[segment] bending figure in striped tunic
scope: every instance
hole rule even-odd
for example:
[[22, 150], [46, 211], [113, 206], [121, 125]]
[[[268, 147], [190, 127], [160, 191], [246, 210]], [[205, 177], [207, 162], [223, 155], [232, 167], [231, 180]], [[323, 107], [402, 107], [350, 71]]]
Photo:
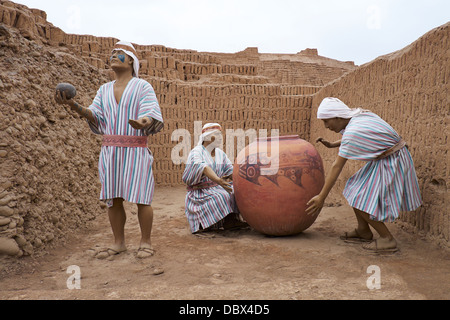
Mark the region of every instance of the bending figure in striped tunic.
[[[329, 148], [339, 148], [339, 154], [332, 166], [321, 193], [308, 203], [307, 214], [319, 214], [328, 195], [348, 160], [359, 160], [368, 162], [364, 167], [349, 179], [344, 190], [344, 196], [353, 209], [357, 219], [357, 228], [340, 236], [343, 241], [355, 243], [364, 243], [363, 248], [372, 252], [383, 253], [392, 253], [398, 250], [397, 243], [385, 224], [398, 219], [401, 211], [413, 211], [422, 205], [422, 201], [413, 161], [405, 142], [392, 127], [378, 116], [370, 111], [359, 109], [351, 109], [337, 98], [326, 98], [321, 104], [318, 111], [318, 119], [323, 120], [325, 127], [334, 132], [343, 134], [342, 140], [334, 142], [329, 142], [320, 137], [316, 140]], [[373, 241], [373, 235], [370, 226], [380, 235], [379, 239]]]
[[182, 178], [184, 183], [188, 184], [188, 190], [185, 202], [185, 213], [189, 223], [192, 233], [197, 235], [203, 232], [224, 229], [241, 228], [249, 226], [246, 223], [241, 221], [235, 201], [232, 184], [233, 165], [224, 152], [220, 149], [221, 135], [222, 128], [219, 124], [213, 123], [205, 125], [198, 145], [190, 152], [185, 170]]
[[137, 253], [137, 258], [146, 258], [155, 254], [151, 244], [151, 234], [153, 222], [153, 210], [151, 206], [154, 192], [154, 180], [152, 171], [153, 157], [147, 146], [148, 136], [158, 133], [163, 127], [163, 120], [158, 102], [152, 86], [146, 81], [138, 78], [139, 64], [136, 51], [131, 43], [119, 41], [115, 46], [110, 59], [112, 68], [116, 76], [116, 80], [105, 84], [100, 87], [92, 104], [89, 108], [82, 107], [72, 100], [66, 98], [65, 94], [56, 92], [55, 97], [56, 103], [69, 105], [71, 109], [86, 118], [91, 129], [96, 134], [103, 135], [103, 142], [99, 162], [99, 175], [102, 187], [100, 199], [106, 202], [108, 209], [108, 213], [115, 241], [112, 246], [99, 252], [96, 257], [100, 259], [105, 259], [126, 251], [124, 229], [126, 218], [123, 202], [127, 201], [138, 205], [138, 215], [141, 231], [141, 240], [139, 249]]

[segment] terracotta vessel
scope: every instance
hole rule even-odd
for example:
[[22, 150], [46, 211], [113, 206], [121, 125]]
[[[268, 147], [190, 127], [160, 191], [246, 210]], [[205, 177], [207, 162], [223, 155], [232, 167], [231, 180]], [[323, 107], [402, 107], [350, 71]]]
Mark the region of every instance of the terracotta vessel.
[[234, 166], [233, 181], [235, 192], [236, 202], [243, 217], [252, 228], [264, 234], [275, 236], [285, 236], [298, 234], [309, 228], [315, 221], [317, 217], [306, 215], [307, 203], [315, 196], [319, 194], [324, 184], [324, 171], [322, 159], [314, 146], [296, 136], [285, 136], [259, 139], [240, 152]]

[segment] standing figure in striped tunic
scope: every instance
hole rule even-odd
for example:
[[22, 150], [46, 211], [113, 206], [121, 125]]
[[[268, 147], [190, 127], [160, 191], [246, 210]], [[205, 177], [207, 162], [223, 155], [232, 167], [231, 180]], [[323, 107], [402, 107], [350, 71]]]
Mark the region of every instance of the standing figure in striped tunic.
[[224, 152], [220, 148], [222, 127], [216, 123], [211, 123], [204, 126], [198, 145], [190, 152], [182, 179], [188, 186], [188, 190], [185, 202], [185, 213], [191, 228], [191, 232], [194, 234], [221, 229], [239, 228], [249, 226], [241, 221], [235, 201], [232, 184], [233, 165]]
[[96, 257], [100, 259], [104, 259], [126, 251], [124, 228], [126, 221], [126, 215], [123, 204], [124, 200], [138, 205], [138, 216], [141, 229], [141, 243], [137, 254], [137, 258], [145, 258], [153, 255], [154, 251], [151, 244], [151, 234], [153, 222], [153, 210], [151, 206], [154, 192], [154, 180], [152, 171], [153, 155], [147, 146], [148, 136], [158, 133], [163, 127], [163, 120], [158, 102], [152, 86], [144, 80], [138, 78], [139, 68], [139, 62], [135, 49], [131, 43], [121, 41], [116, 44], [112, 52], [111, 60], [111, 67], [115, 72], [116, 80], [105, 84], [100, 87], [92, 104], [89, 108], [82, 107], [72, 100], [66, 99], [65, 94], [56, 94], [55, 98], [58, 103], [68, 105], [83, 117], [87, 119], [91, 130], [96, 134], [103, 135], [103, 142], [99, 162], [99, 175], [102, 186], [100, 200], [106, 201], [110, 221], [115, 241], [112, 246], [98, 253]]
[[[347, 160], [360, 160], [368, 163], [352, 177], [348, 181], [344, 190], [344, 196], [353, 209], [357, 219], [357, 228], [344, 234], [341, 239], [348, 242], [364, 243], [363, 248], [370, 251], [379, 253], [388, 252], [396, 252], [398, 249], [396, 241], [384, 223], [398, 219], [400, 211], [413, 211], [422, 205], [421, 195], [415, 170], [413, 160], [405, 142], [392, 127], [378, 116], [370, 111], [359, 109], [351, 109], [337, 98], [326, 98], [321, 104], [318, 111], [318, 119], [323, 120], [326, 128], [337, 133], [343, 134], [342, 140], [334, 142], [329, 142], [321, 138], [316, 140], [329, 148], [339, 148], [339, 154], [332, 166], [321, 193], [308, 203], [307, 214], [319, 214], [328, 195], [340, 174]], [[381, 236], [373, 242], [373, 234], [369, 225]]]

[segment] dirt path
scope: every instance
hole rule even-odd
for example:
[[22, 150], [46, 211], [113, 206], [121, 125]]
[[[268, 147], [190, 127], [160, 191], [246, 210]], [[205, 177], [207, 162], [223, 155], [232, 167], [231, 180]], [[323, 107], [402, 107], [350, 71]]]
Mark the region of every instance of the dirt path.
[[[20, 275], [11, 275], [0, 280], [0, 299], [84, 299], [233, 300], [358, 299], [450, 299], [450, 253], [405, 232], [396, 223], [389, 226], [400, 244], [401, 252], [391, 256], [377, 256], [366, 253], [357, 245], [346, 244], [338, 239], [340, 234], [354, 227], [353, 213], [348, 206], [325, 208], [315, 224], [303, 234], [294, 237], [278, 238], [267, 237], [250, 230], [222, 232], [210, 239], [202, 239], [190, 234], [184, 214], [185, 188], [158, 188], [154, 203], [155, 215], [153, 241], [157, 253], [155, 257], [142, 261], [135, 258], [140, 233], [136, 215], [129, 214], [126, 230], [129, 251], [109, 261], [93, 259], [88, 250], [96, 245], [107, 246], [111, 240], [111, 232], [106, 215], [94, 221], [88, 230], [79, 232], [64, 248], [57, 249], [36, 261]], [[81, 290], [67, 290], [68, 266], [77, 265], [81, 272]], [[381, 273], [381, 290], [368, 290], [367, 281], [372, 274], [366, 273], [370, 266], [378, 266]], [[156, 268], [164, 270], [164, 274], [156, 275], [152, 274]], [[128, 205], [128, 212], [137, 210], [133, 205]]]

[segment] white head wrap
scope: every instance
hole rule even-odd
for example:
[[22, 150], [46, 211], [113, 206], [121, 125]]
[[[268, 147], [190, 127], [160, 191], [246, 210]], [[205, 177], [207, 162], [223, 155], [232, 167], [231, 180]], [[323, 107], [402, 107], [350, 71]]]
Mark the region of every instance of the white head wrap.
[[354, 117], [366, 111], [360, 108], [356, 109], [351, 109], [345, 104], [340, 100], [336, 98], [329, 97], [324, 99], [318, 109], [317, 118], [322, 120], [329, 119], [338, 118], [349, 119]]
[[206, 139], [208, 137], [215, 133], [223, 131], [222, 130], [222, 128], [220, 124], [216, 123], [209, 123], [205, 125], [202, 130], [202, 133], [199, 140], [198, 146], [201, 146]]
[[137, 53], [133, 45], [129, 42], [123, 41], [119, 41], [114, 47], [112, 51], [112, 52], [117, 51], [122, 51], [126, 53], [128, 55], [133, 58], [134, 61], [133, 66], [133, 77], [137, 77], [139, 76], [139, 72], [140, 66], [139, 60], [137, 57]]

